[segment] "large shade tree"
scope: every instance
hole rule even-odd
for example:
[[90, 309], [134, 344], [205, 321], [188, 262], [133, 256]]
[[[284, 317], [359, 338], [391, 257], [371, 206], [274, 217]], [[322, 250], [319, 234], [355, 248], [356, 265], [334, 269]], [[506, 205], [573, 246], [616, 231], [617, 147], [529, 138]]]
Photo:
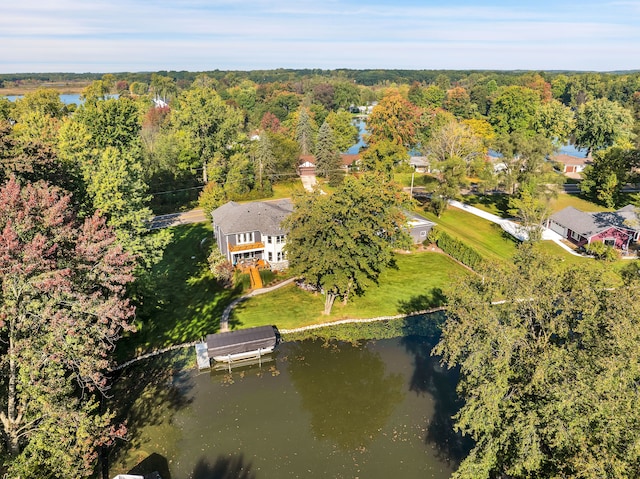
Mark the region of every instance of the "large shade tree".
[[92, 216], [79, 225], [70, 211], [70, 197], [43, 182], [23, 185], [11, 177], [0, 189], [0, 328], [2, 408], [0, 412], [0, 425], [10, 477], [66, 477], [72, 470], [75, 477], [87, 476], [95, 465], [98, 446], [109, 441], [115, 431], [110, 424], [114, 415], [99, 408], [98, 393], [106, 391], [110, 355], [123, 330], [129, 330], [134, 310], [125, 297], [126, 285], [132, 281], [133, 258], [117, 245], [115, 236], [100, 217]]
[[421, 114], [421, 110], [406, 99], [398, 92], [390, 92], [374, 107], [367, 120], [367, 126], [370, 133], [367, 138], [367, 142], [371, 144], [382, 141], [391, 141], [408, 149], [415, 145], [417, 141], [417, 130]]
[[581, 104], [576, 113], [576, 119], [575, 142], [577, 146], [587, 148], [588, 152], [609, 147], [613, 145], [626, 146], [624, 142], [629, 142], [633, 125], [633, 117], [630, 111], [621, 106], [617, 103], [604, 98], [600, 98]]
[[380, 273], [393, 262], [393, 248], [407, 247], [409, 240], [405, 230], [406, 219], [400, 208], [408, 202], [408, 197], [395, 185], [387, 182], [382, 175], [367, 174], [359, 178], [347, 176], [341, 186], [331, 195], [324, 195], [318, 192], [298, 196], [295, 200], [295, 210], [286, 219], [284, 223], [287, 233], [286, 253], [293, 273], [300, 276], [309, 284], [323, 290], [325, 297], [325, 314], [329, 314], [336, 298], [341, 297], [345, 303], [352, 294], [363, 294], [370, 285], [376, 282]]
[[459, 391], [466, 402], [456, 417], [456, 429], [475, 439], [475, 446], [456, 472], [454, 478], [485, 479], [502, 477], [519, 478], [632, 478], [640, 475], [640, 401], [637, 386], [640, 376], [640, 285], [636, 283], [614, 288], [603, 272], [594, 265], [577, 267], [560, 266], [536, 252], [529, 244], [518, 252], [511, 267], [485, 271], [483, 275], [460, 282], [449, 294], [449, 309], [441, 340], [434, 351], [447, 365], [460, 367]]
[[214, 162], [216, 157], [223, 157], [229, 153], [228, 148], [236, 139], [242, 125], [243, 117], [239, 110], [229, 106], [222, 100], [216, 91], [208, 87], [197, 87], [182, 93], [179, 97], [176, 108], [173, 112], [172, 119], [175, 127], [186, 132], [189, 136], [194, 156], [199, 165], [192, 165], [202, 167], [204, 184], [208, 181], [208, 170], [209, 164]]

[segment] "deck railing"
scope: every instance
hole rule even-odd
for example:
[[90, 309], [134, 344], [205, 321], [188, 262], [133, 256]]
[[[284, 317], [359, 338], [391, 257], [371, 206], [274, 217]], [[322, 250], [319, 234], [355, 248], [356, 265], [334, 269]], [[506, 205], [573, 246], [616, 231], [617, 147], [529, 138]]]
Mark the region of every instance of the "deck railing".
[[265, 246], [263, 242], [256, 242], [252, 243], [235, 245], [229, 245], [229, 249], [231, 252], [235, 252], [246, 251], [257, 249], [263, 249], [264, 247]]

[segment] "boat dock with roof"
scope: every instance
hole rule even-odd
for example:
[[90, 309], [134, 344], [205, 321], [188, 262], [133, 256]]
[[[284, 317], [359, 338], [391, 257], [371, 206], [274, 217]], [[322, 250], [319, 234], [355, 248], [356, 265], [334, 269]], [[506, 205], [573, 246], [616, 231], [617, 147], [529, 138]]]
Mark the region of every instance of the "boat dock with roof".
[[280, 336], [276, 326], [262, 326], [208, 335], [205, 342], [196, 344], [196, 352], [199, 370], [210, 367], [211, 358], [218, 362], [227, 363], [230, 369], [232, 363], [250, 359], [256, 359], [260, 361], [263, 356], [272, 352], [278, 344]]

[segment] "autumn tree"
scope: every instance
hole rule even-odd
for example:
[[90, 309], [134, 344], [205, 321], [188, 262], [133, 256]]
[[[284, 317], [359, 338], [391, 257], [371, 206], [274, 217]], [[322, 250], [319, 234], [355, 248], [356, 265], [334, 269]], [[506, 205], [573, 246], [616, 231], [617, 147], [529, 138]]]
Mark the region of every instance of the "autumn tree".
[[475, 445], [452, 477], [459, 479], [578, 477], [588, 479], [635, 477], [639, 475], [640, 398], [636, 390], [640, 375], [640, 354], [637, 345], [640, 340], [640, 285], [635, 281], [623, 287], [613, 287], [603, 270], [592, 264], [569, 267], [537, 253], [531, 246], [523, 245], [515, 256], [514, 265], [487, 270], [481, 275], [458, 282], [448, 293], [449, 307], [440, 342], [433, 351], [450, 367], [459, 367], [461, 377], [458, 389], [465, 402], [456, 417], [456, 430], [474, 439]]
[[455, 87], [446, 92], [443, 107], [457, 117], [462, 119], [471, 117], [474, 112], [474, 107], [471, 101], [469, 93], [465, 88], [459, 87]]
[[382, 99], [373, 109], [367, 120], [367, 126], [369, 133], [366, 143], [373, 144], [384, 140], [391, 141], [408, 149], [416, 144], [416, 135], [420, 117], [420, 110], [403, 97], [397, 92], [393, 91], [383, 97]]
[[98, 394], [108, 387], [106, 374], [110, 365], [109, 357], [123, 330], [130, 330], [133, 309], [125, 298], [126, 285], [132, 281], [133, 257], [116, 244], [116, 237], [99, 216], [92, 216], [80, 225], [71, 214], [69, 196], [43, 182], [22, 185], [13, 177], [0, 188], [0, 308], [2, 348], [3, 405], [0, 414], [0, 425], [8, 458], [9, 477], [65, 477], [72, 471], [75, 476], [86, 476], [92, 472], [97, 456], [97, 447], [108, 442], [116, 430], [112, 428], [113, 413], [98, 408]]
[[406, 219], [400, 208], [408, 202], [408, 197], [397, 187], [387, 182], [382, 176], [368, 174], [358, 178], [347, 176], [342, 184], [333, 194], [324, 195], [319, 192], [297, 196], [294, 201], [294, 212], [283, 221], [287, 232], [286, 251], [292, 273], [299, 276], [306, 282], [322, 290], [325, 296], [324, 313], [329, 315], [336, 297], [346, 302], [351, 295], [361, 295], [376, 281], [380, 273], [393, 262], [393, 248], [408, 247], [409, 239], [405, 231]]

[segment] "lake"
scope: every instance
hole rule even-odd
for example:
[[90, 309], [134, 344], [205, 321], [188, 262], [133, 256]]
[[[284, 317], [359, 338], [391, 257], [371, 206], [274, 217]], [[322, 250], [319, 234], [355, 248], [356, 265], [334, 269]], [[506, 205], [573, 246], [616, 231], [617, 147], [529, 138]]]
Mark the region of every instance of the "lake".
[[[80, 98], [82, 94], [60, 94], [60, 100], [65, 104], [70, 104], [74, 103], [78, 105], [82, 104], [85, 101]], [[4, 97], [11, 101], [15, 101], [18, 99], [23, 97], [23, 95], [9, 95]], [[109, 98], [118, 98], [118, 94], [109, 95]]]
[[142, 474], [158, 470], [164, 479], [269, 478], [448, 478], [470, 446], [452, 431], [451, 416], [458, 406], [455, 393], [456, 375], [441, 368], [437, 360], [428, 354], [434, 343], [424, 338], [409, 337], [365, 342], [357, 347], [341, 342], [306, 341], [282, 343], [267, 363], [225, 372], [199, 372], [178, 367], [165, 355], [131, 370], [116, 383], [113, 396], [124, 404], [136, 398], [128, 407], [129, 442], [121, 449], [111, 452], [110, 477], [127, 472]]

